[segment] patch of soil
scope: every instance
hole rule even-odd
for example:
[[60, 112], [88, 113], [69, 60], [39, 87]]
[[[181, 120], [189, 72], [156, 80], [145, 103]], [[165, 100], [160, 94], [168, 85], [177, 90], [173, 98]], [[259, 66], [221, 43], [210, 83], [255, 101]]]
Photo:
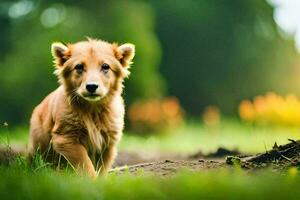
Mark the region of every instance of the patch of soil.
[[123, 152], [119, 152], [118, 156], [114, 165], [115, 169], [111, 170], [111, 172], [124, 173], [126, 170], [133, 174], [137, 174], [139, 171], [143, 171], [145, 173], [152, 173], [156, 175], [162, 175], [162, 176], [175, 174], [178, 171], [183, 169], [191, 171], [199, 171], [222, 168], [227, 166], [224, 159], [227, 156], [239, 156], [243, 157], [241, 152], [237, 150], [229, 150], [225, 148], [220, 147], [214, 152], [208, 154], [204, 154], [200, 151], [194, 154], [190, 155], [183, 155], [167, 153], [154, 153], [150, 154]]
[[117, 157], [114, 163], [114, 167], [116, 167], [128, 165], [136, 165], [142, 163], [147, 163], [158, 162], [166, 160], [187, 160], [187, 156], [171, 153], [152, 152], [144, 153], [138, 152], [134, 153], [132, 152], [122, 151], [120, 152], [119, 152]]
[[140, 172], [147, 173], [145, 174], [149, 173], [160, 176], [172, 175], [177, 173], [180, 170], [198, 171], [202, 170], [219, 169], [226, 166], [224, 162], [212, 161], [199, 160], [195, 161], [183, 161], [165, 160], [165, 161], [149, 163], [134, 165], [126, 167], [122, 167], [116, 168], [110, 171], [111, 172], [119, 173], [123, 173], [127, 171], [134, 175], [138, 174]]
[[[218, 150], [214, 153], [206, 155], [200, 154], [195, 154], [191, 156], [187, 157], [187, 159], [179, 161], [173, 160], [169, 160], [139, 164], [126, 167], [116, 168], [110, 171], [121, 173], [128, 171], [133, 174], [137, 174], [139, 171], [143, 171], [145, 173], [152, 173], [156, 175], [162, 175], [162, 176], [175, 174], [177, 172], [182, 169], [186, 169], [192, 171], [201, 171], [214, 169], [227, 168], [231, 168], [232, 165], [239, 166], [243, 169], [248, 170], [253, 170], [264, 169], [269, 168], [278, 171], [284, 171], [291, 167], [300, 167], [300, 140], [297, 141], [291, 140], [288, 144], [279, 146], [275, 143], [274, 147], [270, 150], [264, 153], [261, 153], [254, 156], [246, 156], [241, 154], [237, 151], [229, 151], [225, 149]], [[209, 158], [215, 158], [219, 156], [223, 157], [226, 155], [230, 155], [225, 158], [221, 159], [213, 160], [204, 159], [196, 160], [189, 160], [191, 159], [200, 157]]]
[[19, 155], [23, 153], [25, 148], [26, 147], [16, 146], [12, 146], [14, 147], [8, 146], [0, 146], [0, 165], [7, 165]]
[[168, 160], [185, 160], [187, 161], [203, 159], [218, 161], [222, 160], [227, 156], [233, 156], [246, 157], [241, 152], [236, 149], [232, 150], [227, 149], [223, 147], [219, 147], [215, 152], [208, 153], [210, 154], [205, 154], [201, 151], [198, 152], [194, 154], [189, 155], [185, 155], [173, 153], [163, 153], [159, 152], [145, 153], [138, 152], [134, 153], [130, 152], [122, 151], [118, 153], [118, 156], [114, 164], [114, 167], [122, 166], [127, 165], [135, 165], [141, 163], [145, 163], [158, 162]]

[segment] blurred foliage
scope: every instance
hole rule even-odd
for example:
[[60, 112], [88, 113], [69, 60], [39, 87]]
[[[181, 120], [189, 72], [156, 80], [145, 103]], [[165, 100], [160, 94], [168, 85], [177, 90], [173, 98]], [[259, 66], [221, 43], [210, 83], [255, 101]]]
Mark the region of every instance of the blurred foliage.
[[281, 125], [296, 126], [300, 126], [300, 100], [294, 95], [287, 95], [285, 98], [272, 92], [268, 92], [265, 96], [259, 96], [255, 97], [253, 101], [248, 100], [244, 100], [240, 103], [239, 108], [239, 114], [241, 119], [247, 122], [253, 123], [261, 125]]
[[74, 1], [68, 0], [63, 2], [59, 1], [27, 1], [11, 2], [1, 2], [2, 11], [6, 8], [7, 17], [3, 11], [1, 17], [6, 24], [1, 27], [1, 32], [6, 34], [1, 35], [1, 54], [6, 56], [0, 60], [0, 66], [3, 74], [0, 83], [1, 98], [0, 100], [1, 110], [0, 117], [1, 121], [18, 122], [26, 122], [30, 116], [31, 111], [35, 105], [41, 101], [43, 97], [53, 90], [57, 85], [56, 77], [51, 73], [54, 71], [50, 49], [51, 42], [59, 40], [66, 42], [75, 42], [80, 40], [84, 40], [86, 36], [104, 39], [112, 42], [116, 41], [121, 43], [130, 42], [135, 44], [137, 53], [134, 64], [131, 69], [132, 74], [129, 80], [126, 80], [127, 89], [126, 90], [126, 98], [130, 103], [136, 98], [147, 98], [161, 95], [163, 84], [157, 69], [160, 58], [160, 47], [157, 38], [154, 33], [154, 15], [151, 7], [146, 3], [139, 1], [83, 1]]
[[221, 119], [221, 114], [220, 109], [216, 106], [210, 106], [212, 105], [205, 107], [203, 112], [202, 117], [204, 124], [210, 127], [215, 127], [219, 126]]
[[169, 97], [162, 99], [153, 99], [141, 102], [136, 102], [131, 106], [129, 107], [128, 116], [129, 121], [131, 130], [138, 133], [152, 133], [154, 132], [159, 133], [163, 133], [168, 130], [176, 128], [183, 123], [184, 116], [184, 112], [177, 98], [173, 97]]
[[162, 1], [154, 0], [147, 1], [127, 0], [103, 1], [89, 0], [85, 1], [73, 0], [60, 1], [56, 0], [29, 0], [13, 1], [5, 0], [0, 2], [0, 67], [1, 71], [0, 86], [0, 121], [7, 121], [11, 123], [23, 123], [28, 121], [32, 109], [46, 95], [57, 86], [56, 76], [52, 75], [53, 70], [50, 52], [51, 41], [61, 40], [65, 42], [75, 42], [83, 39], [87, 36], [120, 42], [131, 42], [135, 44], [137, 53], [130, 78], [126, 83], [125, 96], [127, 105], [140, 101], [159, 98], [165, 95], [177, 97], [188, 114], [199, 116], [207, 105], [216, 105], [226, 115], [235, 114], [237, 105], [242, 99], [249, 98], [268, 91], [275, 91], [280, 94], [289, 93], [300, 94], [299, 65], [300, 61], [293, 44], [293, 40], [284, 37], [276, 25], [273, 18], [273, 9], [266, 1], [258, 0], [231, 0], [227, 1], [211, 0], [194, 1], [166, 0]]
[[273, 18], [273, 8], [264, 0], [231, 0], [227, 1], [213, 0], [203, 0], [199, 1], [191, 0], [165, 0], [163, 1], [153, 1], [157, 16], [157, 30], [163, 49], [163, 57], [160, 69], [168, 84], [168, 91], [170, 96], [177, 96], [188, 113], [198, 115], [208, 105], [217, 105], [226, 115], [236, 113], [236, 107], [242, 99], [251, 97], [271, 90], [280, 93], [290, 92], [300, 95], [300, 79], [299, 56], [294, 48], [293, 41], [285, 39], [278, 30]]

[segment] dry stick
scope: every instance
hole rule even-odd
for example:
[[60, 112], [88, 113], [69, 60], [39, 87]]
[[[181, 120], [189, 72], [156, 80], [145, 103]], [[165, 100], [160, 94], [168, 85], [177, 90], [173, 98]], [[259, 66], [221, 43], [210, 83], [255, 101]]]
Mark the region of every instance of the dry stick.
[[283, 155], [279, 152], [278, 152], [282, 158], [283, 158], [289, 161], [290, 162], [291, 162], [293, 161], [289, 158]]
[[300, 150], [300, 142], [298, 141], [292, 141], [292, 143], [286, 144], [287, 145], [277, 147], [277, 148], [270, 151], [264, 154], [261, 154], [248, 160], [248, 161], [253, 162], [261, 162], [272, 159], [273, 158], [279, 157], [279, 156], [287, 160], [291, 161], [291, 159], [286, 156], [291, 155], [289, 154], [293, 153], [292, 155], [296, 153], [298, 149], [299, 152]]

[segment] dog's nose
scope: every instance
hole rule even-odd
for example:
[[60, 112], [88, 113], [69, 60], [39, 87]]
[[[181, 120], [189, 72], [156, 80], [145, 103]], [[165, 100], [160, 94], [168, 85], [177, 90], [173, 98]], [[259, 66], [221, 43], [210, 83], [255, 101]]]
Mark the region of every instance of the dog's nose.
[[86, 88], [88, 92], [93, 93], [95, 92], [98, 87], [98, 85], [94, 83], [88, 83], [87, 85], [86, 83]]

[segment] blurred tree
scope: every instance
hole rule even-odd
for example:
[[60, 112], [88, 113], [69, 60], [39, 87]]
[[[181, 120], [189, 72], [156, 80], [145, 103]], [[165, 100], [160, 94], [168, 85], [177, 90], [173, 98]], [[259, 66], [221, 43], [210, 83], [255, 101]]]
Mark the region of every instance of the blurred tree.
[[[50, 49], [51, 42], [59, 40], [72, 43], [80, 40], [84, 40], [86, 36], [108, 40], [109, 42], [117, 41], [121, 43], [130, 42], [135, 44], [137, 53], [134, 64], [131, 70], [132, 73], [130, 79], [125, 81], [128, 86], [125, 92], [126, 99], [129, 103], [137, 99], [148, 98], [162, 95], [163, 91], [163, 83], [157, 69], [160, 59], [161, 52], [159, 43], [154, 33], [155, 21], [151, 6], [146, 3], [139, 1], [124, 1], [118, 0], [109, 2], [96, 0], [80, 1], [71, 0], [61, 1], [55, 0], [49, 1], [24, 0], [7, 4], [5, 13], [11, 25], [7, 22], [1, 24], [1, 30], [11, 33], [2, 35], [1, 40], [10, 43], [12, 50], [5, 58], [0, 61], [0, 65], [2, 72], [2, 77], [0, 80], [0, 89], [1, 93], [0, 104], [0, 121], [16, 122], [17, 123], [28, 121], [31, 112], [34, 106], [41, 101], [43, 97], [53, 90], [57, 85], [56, 77], [51, 73], [54, 71]], [[0, 48], [0, 55], [7, 50]]]
[[168, 84], [167, 90], [169, 95], [178, 97], [188, 113], [199, 115], [205, 106], [214, 104], [220, 107], [223, 112], [230, 114], [234, 113], [240, 100], [252, 97], [270, 90], [275, 91], [280, 94], [290, 92], [300, 95], [300, 78], [299, 57], [294, 48], [293, 41], [283, 37], [278, 30], [273, 18], [273, 9], [267, 2], [259, 0], [170, 0], [158, 1], [116, 0], [112, 1], [96, 0], [81, 1], [77, 0], [51, 0], [47, 1], [39, 0], [30, 0], [10, 1], [0, 2], [0, 25], [1, 31], [0, 44], [0, 66], [1, 70], [0, 89], [0, 121], [17, 122], [24, 122], [28, 121], [32, 108], [46, 95], [57, 86], [56, 77], [52, 75], [53, 70], [50, 49], [51, 42], [57, 40], [68, 42], [75, 42], [87, 36], [104, 39], [109, 41], [130, 42], [136, 44], [137, 54], [130, 79], [126, 81], [125, 96], [128, 104], [138, 99], [146, 99], [158, 97], [164, 94], [164, 82], [161, 73]]
[[276, 91], [280, 93], [292, 92], [300, 95], [299, 66], [299, 58], [293, 46], [293, 41], [288, 41], [280, 35], [273, 18], [273, 9], [266, 1], [258, 0], [196, 0], [167, 0], [161, 1], [151, 0], [157, 15], [157, 30], [163, 49], [163, 56], [160, 69], [168, 84], [168, 94], [179, 97], [183, 105], [189, 113], [199, 115], [205, 106], [213, 104], [218, 105], [225, 113], [232, 114], [236, 112], [238, 103], [241, 99], [252, 97], [270, 90]]
[[0, 7], [0, 25], [1, 29], [0, 36], [0, 50], [1, 54], [0, 55], [0, 59], [3, 59], [6, 54], [8, 54], [10, 47], [9, 37], [10, 33], [10, 28], [11, 26], [9, 18], [7, 14], [6, 13], [7, 9], [9, 5], [8, 3], [2, 3]]

